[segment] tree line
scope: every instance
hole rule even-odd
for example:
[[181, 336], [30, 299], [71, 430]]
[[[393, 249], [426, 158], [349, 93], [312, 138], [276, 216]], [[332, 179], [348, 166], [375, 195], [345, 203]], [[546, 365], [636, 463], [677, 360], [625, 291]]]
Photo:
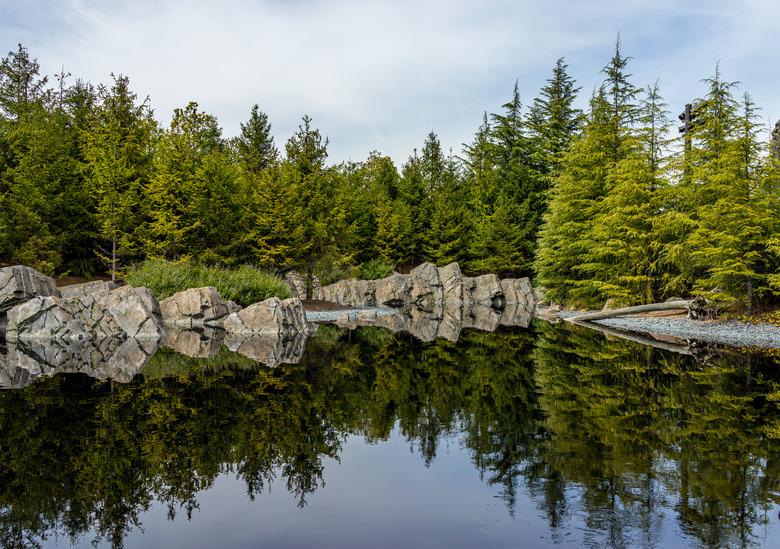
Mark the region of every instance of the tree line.
[[657, 84], [644, 89], [633, 86], [619, 42], [585, 113], [575, 107], [580, 90], [561, 58], [535, 100], [523, 106], [517, 84], [508, 102], [484, 117], [472, 140], [457, 153], [445, 150], [433, 130], [399, 169], [389, 157], [373, 151], [365, 161], [328, 164], [328, 141], [307, 115], [281, 150], [275, 145], [268, 116], [255, 104], [237, 137], [224, 137], [217, 119], [192, 102], [176, 110], [167, 128], [156, 122], [150, 103], [132, 91], [128, 77], [116, 74], [108, 87], [70, 78], [63, 70], [51, 83], [21, 44], [0, 62], [0, 263], [26, 263], [48, 273], [87, 275], [116, 271], [145, 258], [188, 259], [223, 266], [252, 264], [278, 273], [295, 268], [330, 280], [357, 273], [356, 267], [378, 261], [399, 269], [427, 260], [441, 265], [457, 260], [467, 274], [495, 272], [503, 276], [534, 276], [554, 301], [590, 307], [609, 299], [622, 303], [645, 302], [677, 294], [706, 293], [744, 305], [768, 304], [780, 294], [780, 228], [774, 214], [780, 210], [780, 168], [761, 138], [757, 109], [748, 95], [736, 99], [736, 84], [723, 80], [719, 72], [706, 81], [706, 95], [694, 102], [695, 122], [685, 137], [671, 139], [669, 114]]

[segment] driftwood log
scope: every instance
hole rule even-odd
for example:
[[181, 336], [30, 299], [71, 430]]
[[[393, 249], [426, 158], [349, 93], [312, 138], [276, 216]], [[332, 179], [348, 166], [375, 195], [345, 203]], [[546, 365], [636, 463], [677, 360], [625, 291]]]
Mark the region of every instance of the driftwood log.
[[587, 313], [573, 317], [565, 319], [571, 322], [588, 322], [633, 314], [659, 311], [670, 310], [688, 310], [692, 300], [680, 300], [667, 302], [604, 310], [591, 313]]

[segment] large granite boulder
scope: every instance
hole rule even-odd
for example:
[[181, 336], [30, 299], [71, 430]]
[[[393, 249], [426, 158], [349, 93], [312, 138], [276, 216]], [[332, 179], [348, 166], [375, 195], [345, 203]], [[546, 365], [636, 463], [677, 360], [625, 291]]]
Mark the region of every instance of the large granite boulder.
[[261, 302], [253, 304], [237, 312], [231, 313], [223, 323], [223, 327], [227, 332], [239, 334], [277, 334], [296, 333], [305, 330], [307, 325], [303, 305], [300, 299], [294, 298], [282, 300], [277, 297], [272, 297]]
[[6, 338], [10, 340], [50, 340], [77, 341], [118, 336], [142, 339], [158, 339], [163, 335], [159, 307], [148, 289], [125, 286], [110, 291], [104, 290], [63, 299], [55, 296], [35, 297], [10, 309], [7, 314]]
[[432, 263], [423, 263], [412, 270], [409, 274], [409, 281], [411, 289], [411, 296], [412, 304], [419, 310], [433, 314], [440, 317], [443, 305], [443, 289], [438, 269]]
[[375, 281], [375, 300], [377, 305], [385, 305], [393, 307], [401, 307], [409, 303], [411, 299], [411, 292], [408, 277], [398, 273], [394, 274], [386, 278]]
[[[307, 298], [307, 292], [308, 284], [304, 277], [297, 271], [291, 271], [285, 274], [284, 279], [290, 288], [293, 296], [305, 301]], [[322, 300], [323, 298], [322, 286], [318, 277], [313, 276], [312, 283], [312, 300]]]
[[59, 296], [54, 280], [29, 267], [21, 265], [0, 268], [0, 315], [16, 305], [36, 297]]
[[30, 299], [11, 308], [7, 313], [6, 340], [15, 341], [20, 339], [35, 340], [46, 340], [55, 339], [65, 341], [82, 340], [87, 338], [87, 333], [79, 319], [75, 318], [67, 308], [63, 306], [62, 300], [58, 297], [50, 296], [39, 296]]
[[91, 295], [103, 291], [111, 291], [117, 288], [117, 284], [110, 281], [97, 280], [93, 281], [70, 285], [59, 288], [59, 294], [63, 299], [79, 297], [86, 295]]
[[235, 352], [270, 367], [274, 367], [282, 363], [294, 364], [301, 361], [310, 330], [303, 330], [289, 336], [274, 334], [254, 334], [250, 335], [230, 333], [225, 337], [224, 344], [230, 351]]
[[504, 298], [504, 302], [508, 304], [531, 304], [532, 307], [535, 302], [535, 292], [528, 277], [513, 279], [501, 279], [500, 285]]
[[161, 301], [160, 308], [164, 324], [187, 328], [205, 326], [220, 326], [230, 313], [239, 311], [240, 307], [233, 302], [223, 300], [215, 287], [201, 287], [199, 288], [191, 288], [177, 293]]
[[498, 278], [495, 274], [486, 274], [474, 278], [464, 279], [464, 285], [470, 288], [470, 294], [474, 302], [480, 304], [491, 307], [500, 308], [503, 306], [503, 294], [500, 282]]
[[375, 296], [375, 280], [368, 281], [362, 280], [349, 279], [342, 280], [322, 288], [322, 300], [329, 301], [350, 306], [375, 306], [377, 302]]
[[123, 286], [108, 292], [99, 292], [94, 296], [103, 306], [104, 310], [114, 317], [121, 330], [129, 337], [139, 339], [160, 339], [162, 335], [162, 319], [159, 305], [148, 288], [142, 287]]

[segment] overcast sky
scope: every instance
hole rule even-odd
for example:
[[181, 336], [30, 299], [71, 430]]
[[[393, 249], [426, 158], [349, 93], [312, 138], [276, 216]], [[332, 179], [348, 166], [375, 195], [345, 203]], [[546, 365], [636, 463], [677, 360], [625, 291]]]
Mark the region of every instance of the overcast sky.
[[718, 61], [725, 79], [742, 81], [742, 90], [750, 92], [767, 120], [780, 119], [780, 0], [630, 0], [614, 1], [405, 0], [179, 1], [0, 0], [0, 48], [7, 52], [21, 41], [49, 75], [61, 68], [94, 83], [110, 81], [110, 72], [126, 74], [139, 96], [149, 95], [157, 118], [167, 125], [173, 109], [192, 100], [218, 117], [226, 136], [235, 135], [254, 102], [269, 114], [278, 146], [283, 144], [306, 112], [330, 140], [330, 161], [360, 160], [376, 149], [402, 162], [433, 128], [445, 147], [459, 152], [462, 143], [470, 140], [485, 111], [495, 111], [507, 100], [517, 79], [524, 103], [529, 103], [543, 84], [558, 57], [565, 56], [582, 90], [582, 104], [602, 77], [600, 70], [610, 58], [617, 33], [621, 34], [635, 84], [643, 86], [660, 79], [661, 89], [675, 115], [689, 99], [705, 92], [700, 80], [712, 74]]

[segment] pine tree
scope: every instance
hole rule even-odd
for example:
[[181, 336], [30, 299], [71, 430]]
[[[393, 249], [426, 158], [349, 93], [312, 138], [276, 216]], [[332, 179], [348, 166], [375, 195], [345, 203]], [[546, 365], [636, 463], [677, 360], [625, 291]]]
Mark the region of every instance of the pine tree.
[[428, 184], [421, 159], [415, 150], [403, 166], [399, 186], [398, 195], [400, 200], [405, 204], [409, 211], [412, 239], [409, 246], [407, 261], [413, 264], [421, 261], [425, 258], [424, 249], [425, 239], [430, 227], [430, 217], [433, 209], [431, 197], [428, 191]]
[[311, 127], [311, 118], [305, 115], [297, 132], [287, 141], [286, 148], [287, 158], [284, 172], [290, 179], [290, 186], [297, 189], [297, 198], [300, 210], [298, 221], [301, 226], [302, 240], [294, 255], [300, 266], [305, 269], [308, 286], [308, 298], [313, 286], [314, 269], [316, 262], [332, 256], [336, 250], [336, 237], [339, 218], [334, 216], [333, 210], [336, 181], [333, 171], [325, 167], [328, 140], [322, 138], [319, 130]]
[[539, 247], [535, 265], [539, 281], [547, 290], [549, 297], [552, 301], [574, 305], [595, 305], [600, 299], [599, 291], [588, 284], [589, 278], [583, 268], [587, 268], [586, 261], [592, 247], [592, 220], [600, 213], [601, 203], [606, 193], [608, 175], [612, 164], [610, 160], [613, 137], [611, 125], [611, 106], [602, 87], [591, 99], [587, 121], [581, 137], [575, 140], [562, 158], [561, 171], [552, 189], [550, 201], [539, 236]]
[[463, 152], [464, 156], [463, 161], [466, 172], [465, 176], [471, 210], [477, 219], [488, 215], [492, 212], [497, 194], [496, 168], [493, 156], [493, 147], [491, 139], [492, 131], [486, 112], [484, 113], [482, 122], [470, 144], [464, 144]]
[[745, 94], [740, 115], [739, 104], [732, 93], [737, 83], [723, 82], [717, 67], [715, 75], [705, 81], [709, 88], [708, 95], [700, 101], [697, 110], [699, 121], [695, 134], [692, 179], [697, 188], [696, 196], [699, 207], [696, 216], [697, 226], [687, 242], [693, 264], [699, 269], [695, 287], [716, 297], [739, 302], [750, 312], [758, 299], [768, 292], [766, 243], [769, 239], [769, 219], [772, 214], [762, 208], [765, 203], [759, 199], [760, 159], [759, 128], [755, 106], [749, 96]]
[[472, 239], [471, 218], [466, 191], [461, 173], [454, 157], [450, 154], [445, 161], [441, 181], [434, 191], [432, 202], [433, 207], [430, 227], [425, 244], [426, 257], [435, 264], [444, 265], [454, 262], [464, 264], [468, 258], [469, 245]]
[[108, 242], [108, 246], [98, 245], [97, 255], [110, 266], [112, 281], [116, 279], [120, 258], [130, 248], [133, 235], [140, 222], [141, 212], [139, 206], [142, 186], [146, 183], [151, 165], [151, 141], [156, 126], [146, 100], [138, 103], [137, 95], [130, 90], [128, 77], [120, 75], [114, 78], [114, 83], [110, 90], [102, 90], [100, 107], [95, 112], [91, 126], [85, 133], [83, 151], [87, 166], [87, 186], [96, 200], [95, 211], [98, 238]]
[[657, 84], [648, 88], [637, 114], [640, 125], [633, 136], [627, 136], [623, 145], [624, 157], [610, 167], [606, 180], [607, 193], [599, 207], [599, 212], [592, 221], [592, 247], [587, 254], [587, 267], [583, 268], [589, 277], [589, 283], [602, 299], [612, 299], [617, 305], [652, 301], [656, 295], [658, 285], [653, 272], [658, 246], [655, 240], [654, 223], [660, 208], [658, 195], [665, 182], [663, 175], [664, 143], [669, 124], [667, 112]]
[[175, 109], [170, 127], [161, 137], [157, 145], [151, 180], [145, 189], [147, 222], [143, 230], [142, 249], [146, 255], [174, 259], [191, 256], [207, 262], [218, 262], [234, 238], [236, 227], [234, 220], [239, 214], [243, 193], [216, 120], [212, 115], [199, 111], [197, 103], [192, 102], [182, 109]]
[[534, 139], [534, 148], [542, 172], [548, 174], [557, 171], [562, 154], [567, 150], [572, 140], [580, 130], [583, 113], [573, 106], [580, 88], [575, 86], [575, 80], [567, 72], [568, 66], [563, 58], [558, 58], [552, 76], [540, 91], [539, 97], [535, 98], [529, 114], [528, 125]]
[[278, 151], [274, 143], [269, 120], [267, 114], [260, 110], [256, 103], [252, 108], [249, 120], [241, 125], [241, 135], [235, 139], [235, 146], [244, 169], [251, 173], [258, 174], [278, 161]]

